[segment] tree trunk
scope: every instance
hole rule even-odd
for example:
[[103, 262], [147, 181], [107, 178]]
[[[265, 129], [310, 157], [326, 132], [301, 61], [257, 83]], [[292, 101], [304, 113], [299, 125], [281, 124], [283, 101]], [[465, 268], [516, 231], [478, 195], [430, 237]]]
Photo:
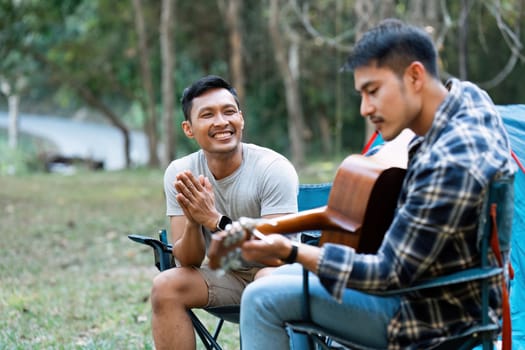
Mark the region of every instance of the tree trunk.
[[135, 24], [137, 33], [140, 59], [141, 76], [143, 81], [143, 86], [145, 95], [144, 102], [146, 113], [145, 132], [148, 137], [149, 159], [148, 165], [151, 167], [159, 167], [159, 159], [157, 149], [157, 141], [158, 141], [156, 124], [157, 120], [157, 114], [155, 110], [155, 102], [152, 76], [149, 61], [150, 54], [146, 36], [145, 22], [142, 7], [141, 0], [132, 0], [135, 14]]
[[125, 160], [126, 168], [130, 168], [131, 164], [130, 151], [131, 148], [130, 143], [130, 135], [128, 127], [120, 120], [116, 114], [112, 111], [99, 99], [92, 93], [92, 91], [84, 86], [71, 82], [65, 81], [65, 83], [73, 87], [77, 92], [80, 97], [90, 106], [95, 109], [99, 111], [116, 127], [121, 131], [124, 139], [124, 148]]
[[[374, 4], [367, 0], [357, 0], [354, 7], [357, 19], [359, 19], [355, 27], [356, 27], [355, 40], [358, 41], [365, 32], [375, 24], [373, 19], [375, 10]], [[371, 135], [374, 133], [375, 129], [374, 125], [370, 122], [368, 118], [365, 118], [364, 143], [365, 145], [366, 140], [370, 139]]]
[[245, 88], [244, 71], [242, 55], [243, 49], [243, 42], [241, 26], [241, 18], [240, 14], [242, 9], [243, 2], [240, 0], [228, 0], [225, 13], [226, 23], [228, 27], [230, 48], [229, 63], [231, 73], [232, 85], [236, 88], [241, 106], [242, 108], [244, 106], [245, 98]]
[[286, 47], [283, 40], [283, 36], [279, 28], [279, 11], [278, 0], [270, 0], [269, 23], [269, 30], [272, 43], [278, 68], [284, 82], [287, 109], [288, 111], [288, 131], [291, 147], [291, 159], [293, 164], [300, 169], [304, 164], [304, 144], [303, 135], [306, 131], [298, 84], [298, 75], [294, 76], [294, 72], [298, 74], [298, 70], [293, 66], [294, 50], [298, 50], [299, 43], [296, 41], [292, 42], [289, 48], [290, 52], [290, 57], [287, 61]]
[[162, 119], [164, 138], [164, 150], [162, 154], [162, 166], [166, 168], [175, 157], [175, 153], [174, 114], [174, 83], [175, 79], [174, 72], [175, 60], [173, 44], [173, 28], [175, 5], [175, 0], [162, 0], [161, 18], [160, 25], [160, 36], [162, 67]]
[[8, 102], [8, 147], [13, 150], [17, 148], [18, 142], [18, 128], [19, 106], [19, 95], [15, 94], [7, 96]]
[[[336, 154], [342, 154], [342, 143], [343, 137], [342, 132], [343, 118], [344, 120], [343, 102], [346, 98], [343, 93], [343, 78], [347, 79], [340, 72], [336, 72], [335, 81], [335, 119], [333, 141], [333, 148]], [[336, 5], [336, 10], [335, 27], [336, 33], [341, 33], [343, 26], [343, 15], [344, 5], [343, 0], [337, 0]], [[323, 144], [329, 145], [332, 138], [330, 131], [329, 124], [325, 128], [321, 123], [320, 125], [321, 135], [323, 139]], [[344, 64], [344, 58], [343, 53], [338, 50], [336, 53], [337, 67], [342, 67]], [[331, 152], [331, 148], [327, 148], [324, 152]], [[328, 156], [329, 156], [329, 153], [324, 153]], [[324, 132], [324, 128], [328, 129]], [[319, 121], [322, 122], [323, 118]]]
[[[355, 26], [356, 30], [355, 36], [356, 40], [360, 39], [364, 32], [378, 24], [381, 19], [393, 16], [395, 12], [395, 2], [392, 0], [386, 0], [373, 2], [369, 0], [357, 0], [355, 3], [354, 8], [358, 21]], [[375, 126], [366, 118], [365, 125], [365, 142], [369, 139], [375, 131]]]
[[18, 142], [18, 127], [19, 105], [19, 95], [16, 90], [16, 88], [12, 88], [12, 84], [5, 79], [0, 78], [0, 91], [6, 96], [8, 103], [8, 147], [14, 150], [17, 148]]
[[460, 16], [458, 22], [458, 30], [459, 34], [458, 43], [459, 79], [464, 80], [468, 79], [468, 68], [467, 64], [468, 60], [467, 54], [468, 40], [468, 20], [469, 4], [469, 0], [461, 0], [461, 9]]
[[124, 151], [126, 168], [130, 168], [131, 164], [130, 149], [130, 137], [128, 128], [111, 109], [86, 86], [71, 79], [69, 75], [65, 74], [52, 62], [39, 52], [35, 51], [27, 51], [32, 57], [50, 70], [54, 75], [52, 81], [57, 81], [72, 88], [77, 94], [81, 98], [91, 107], [101, 112], [103, 116], [107, 118], [111, 124], [121, 131], [124, 139]]
[[321, 142], [322, 149], [322, 153], [327, 157], [333, 157], [333, 150], [332, 135], [330, 125], [330, 121], [328, 117], [323, 113], [319, 116], [319, 123]]
[[425, 24], [424, 11], [423, 9], [424, 5], [422, 1], [423, 0], [411, 0], [410, 5], [409, 3], [408, 18], [409, 22], [414, 25], [421, 26]]

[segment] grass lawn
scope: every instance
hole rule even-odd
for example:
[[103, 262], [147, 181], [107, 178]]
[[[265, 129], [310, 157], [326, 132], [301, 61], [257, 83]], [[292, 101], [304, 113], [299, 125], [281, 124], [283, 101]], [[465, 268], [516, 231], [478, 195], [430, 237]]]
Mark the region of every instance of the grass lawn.
[[[163, 214], [165, 205], [161, 185], [163, 174], [159, 171], [136, 171], [138, 172], [86, 173], [70, 176], [42, 174], [17, 177], [0, 177], [0, 230], [1, 234], [0, 281], [0, 349], [152, 349], [149, 294], [152, 278], [157, 273], [150, 248], [134, 243], [126, 237], [132, 232], [154, 236], [158, 228], [165, 227], [168, 222]], [[238, 328], [231, 324], [225, 328], [224, 339], [233, 338], [227, 349], [237, 349]], [[213, 321], [213, 317], [206, 314], [204, 318]]]
[[[161, 171], [139, 170], [118, 172], [84, 172], [69, 176], [42, 174], [15, 176], [0, 176], [0, 349], [153, 349], [150, 325], [151, 313], [149, 294], [152, 278], [157, 273], [150, 248], [132, 242], [126, 235], [133, 233], [155, 236], [158, 229], [167, 226]], [[238, 326], [227, 322], [219, 339], [226, 349], [238, 349]], [[330, 165], [317, 165], [304, 173], [308, 182], [321, 182], [333, 175]], [[216, 319], [199, 309], [198, 313], [207, 324], [213, 325]]]

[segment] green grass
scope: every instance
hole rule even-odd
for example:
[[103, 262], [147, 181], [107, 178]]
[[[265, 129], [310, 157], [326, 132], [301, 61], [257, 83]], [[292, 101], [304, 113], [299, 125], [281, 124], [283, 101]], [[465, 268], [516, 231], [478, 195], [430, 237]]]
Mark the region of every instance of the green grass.
[[[138, 170], [118, 172], [82, 172], [72, 176], [37, 174], [0, 177], [0, 350], [7, 349], [153, 349], [150, 324], [151, 310], [149, 299], [152, 278], [157, 274], [151, 249], [127, 239], [127, 235], [133, 233], [155, 236], [158, 229], [167, 226], [161, 171]], [[227, 322], [219, 339], [226, 349], [238, 349], [238, 326]], [[309, 182], [327, 180], [319, 177], [320, 166], [316, 166], [305, 175]], [[216, 319], [199, 309], [198, 313], [207, 325], [214, 325]], [[198, 340], [198, 349], [204, 349]]]
[[1, 238], [0, 275], [0, 349], [151, 349], [149, 291], [152, 277], [156, 274], [148, 248], [135, 244], [126, 237], [131, 233], [152, 234], [166, 223], [163, 213], [164, 202], [160, 182], [163, 175], [159, 172], [118, 172], [114, 173], [84, 173], [69, 177], [42, 174], [17, 177], [0, 177], [0, 226]]

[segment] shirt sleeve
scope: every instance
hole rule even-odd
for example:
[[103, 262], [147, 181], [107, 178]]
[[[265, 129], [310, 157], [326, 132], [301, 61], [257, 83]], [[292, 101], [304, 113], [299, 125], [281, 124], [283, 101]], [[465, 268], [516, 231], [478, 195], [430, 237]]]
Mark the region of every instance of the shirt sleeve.
[[268, 166], [263, 177], [263, 182], [261, 200], [261, 216], [276, 214], [281, 214], [294, 213], [298, 211], [297, 198], [299, 183], [297, 172], [291, 163], [284, 158], [278, 157]]
[[342, 294], [349, 276], [352, 269], [353, 257], [355, 256], [355, 252], [352, 248], [334, 244], [326, 243], [323, 246], [319, 260], [318, 270], [318, 274], [321, 278], [321, 283], [329, 293], [331, 293], [338, 302], [341, 302]]
[[181, 171], [177, 166], [176, 161], [173, 161], [167, 168], [164, 173], [163, 184], [166, 203], [166, 216], [175, 216], [184, 215], [182, 209], [176, 199], [177, 192], [174, 186], [175, 181], [177, 173]]

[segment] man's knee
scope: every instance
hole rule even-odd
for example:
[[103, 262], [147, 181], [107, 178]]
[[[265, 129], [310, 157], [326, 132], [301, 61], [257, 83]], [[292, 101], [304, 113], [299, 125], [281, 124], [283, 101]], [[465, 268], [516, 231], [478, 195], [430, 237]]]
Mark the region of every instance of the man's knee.
[[259, 279], [247, 285], [245, 289], [242, 294], [241, 300], [241, 304], [250, 305], [250, 308], [257, 309], [264, 309], [264, 306], [259, 305], [264, 303], [264, 299], [266, 296], [265, 283], [261, 283], [262, 279]]
[[182, 268], [177, 268], [162, 272], [154, 277], [151, 292], [151, 301], [153, 311], [159, 311], [165, 307], [172, 307], [183, 306], [186, 308], [193, 307], [195, 296], [202, 294], [203, 292], [198, 290], [201, 286], [206, 286], [204, 282], [200, 283], [195, 280], [199, 275], [190, 271], [186, 271]]
[[180, 300], [180, 295], [181, 287], [182, 286], [178, 286], [179, 280], [177, 273], [165, 271], [154, 277], [151, 292], [151, 301], [153, 310], [158, 310], [167, 304], [172, 304], [177, 303], [177, 300]]

